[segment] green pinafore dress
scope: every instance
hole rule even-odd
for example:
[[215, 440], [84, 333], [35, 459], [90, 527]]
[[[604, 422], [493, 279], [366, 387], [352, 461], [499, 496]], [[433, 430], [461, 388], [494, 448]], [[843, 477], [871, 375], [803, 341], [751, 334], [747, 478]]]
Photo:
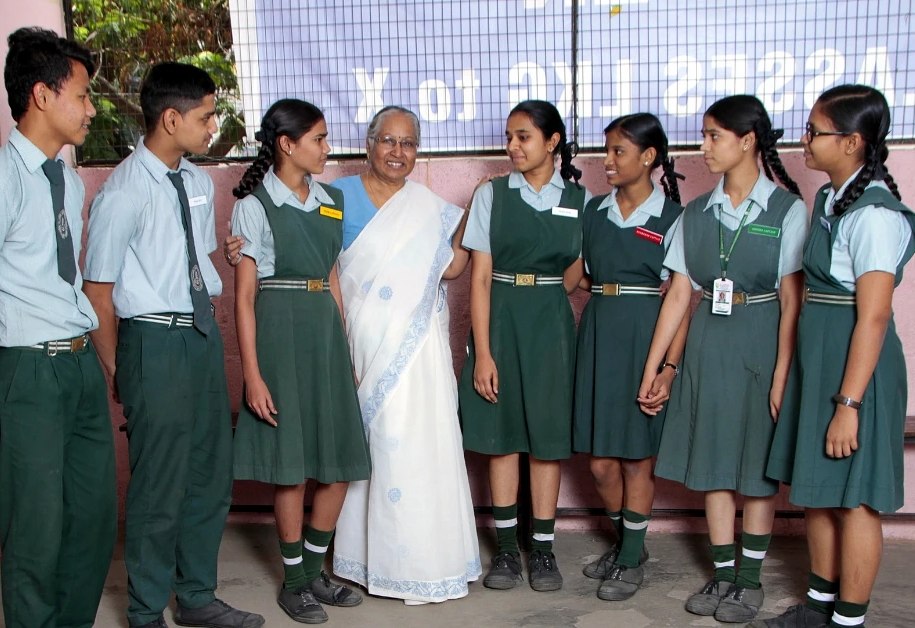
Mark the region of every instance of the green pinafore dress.
[[[559, 460], [571, 456], [571, 418], [575, 340], [574, 317], [563, 285], [517, 286], [494, 281], [491, 286], [490, 347], [498, 371], [499, 383], [498, 403], [490, 404], [473, 389], [475, 354], [472, 334], [468, 344], [469, 356], [461, 374], [459, 395], [465, 449], [492, 455], [526, 452], [541, 460]], [[560, 202], [560, 207], [578, 210], [574, 217], [547, 211], [536, 211], [521, 198], [520, 190], [508, 188], [508, 177], [493, 179], [493, 201], [490, 228], [490, 240], [494, 271], [559, 276], [579, 257], [581, 250], [581, 211], [584, 205], [585, 189], [567, 181]]]
[[[633, 391], [638, 391], [646, 358], [662, 302], [659, 295], [634, 295], [604, 296], [593, 293], [583, 312], [578, 329], [575, 380], [573, 449], [597, 456], [638, 460], [657, 455], [666, 410], [653, 417], [643, 414], [637, 405]], [[607, 219], [607, 210], [597, 211], [604, 196], [591, 199], [583, 215], [583, 257], [587, 264], [594, 286], [607, 283], [654, 288], [660, 287], [665, 250], [662, 242], [645, 237], [647, 231], [666, 237], [670, 228], [682, 211], [682, 207], [666, 199], [661, 215], [650, 219], [640, 228], [622, 228]]]
[[[731, 316], [712, 314], [709, 300], [702, 299], [691, 321], [682, 368], [671, 396], [657, 460], [656, 474], [698, 491], [733, 490], [745, 496], [768, 496], [777, 493], [778, 483], [765, 477], [765, 467], [775, 425], [769, 413], [769, 395], [777, 353], [780, 312], [779, 300], [733, 306]], [[732, 280], [734, 292], [759, 295], [773, 292], [777, 283], [783, 221], [798, 197], [777, 187], [769, 198], [766, 210], [742, 229], [727, 266], [727, 278]], [[714, 280], [721, 277], [719, 232], [721, 228], [724, 251], [728, 251], [737, 233], [721, 226], [713, 207], [703, 211], [711, 194], [706, 194], [691, 202], [684, 211], [682, 224], [687, 268], [692, 278], [705, 290], [712, 290]]]
[[[893, 320], [889, 321], [879, 359], [859, 408], [858, 449], [847, 458], [833, 459], [825, 455], [826, 433], [835, 411], [831, 397], [840, 391], [857, 314], [855, 304], [836, 304], [808, 301], [804, 306], [799, 322], [797, 352], [770, 455], [767, 472], [770, 477], [791, 484], [790, 501], [796, 505], [815, 508], [852, 508], [865, 504], [876, 510], [886, 512], [898, 510], [904, 503], [903, 466], [907, 383], [905, 359]], [[869, 205], [877, 205], [902, 212], [915, 233], [915, 215], [882, 187], [870, 187], [840, 216], [825, 216], [825, 188], [818, 193], [803, 261], [807, 289], [812, 293], [847, 296], [853, 294], [830, 274], [833, 245], [841, 219]], [[915, 238], [912, 238], [896, 272], [895, 285], [900, 284], [904, 264], [915, 254]]]
[[[348, 347], [340, 313], [330, 291], [264, 288], [258, 291], [255, 304], [257, 354], [260, 370], [278, 412], [276, 428], [259, 419], [242, 402], [234, 442], [234, 471], [236, 479], [256, 480], [279, 485], [297, 485], [310, 478], [325, 483], [368, 479], [370, 472], [369, 454], [362, 423]], [[263, 205], [275, 242], [275, 273], [270, 279], [327, 279], [342, 245], [342, 220], [323, 215], [318, 210], [307, 212], [288, 205], [275, 206], [261, 183], [253, 193]], [[343, 194], [330, 186], [323, 186], [339, 208], [343, 207]]]

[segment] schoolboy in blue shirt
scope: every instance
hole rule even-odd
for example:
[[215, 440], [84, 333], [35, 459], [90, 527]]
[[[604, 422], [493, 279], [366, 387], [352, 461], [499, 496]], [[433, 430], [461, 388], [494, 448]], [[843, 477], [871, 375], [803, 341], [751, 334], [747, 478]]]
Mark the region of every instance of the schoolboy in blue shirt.
[[102, 362], [122, 402], [127, 421], [131, 475], [126, 504], [125, 562], [128, 574], [129, 626], [167, 627], [163, 614], [173, 588], [177, 598], [175, 621], [179, 625], [221, 628], [256, 628], [265, 624], [262, 616], [234, 609], [215, 597], [218, 550], [230, 502], [232, 478], [230, 409], [224, 367], [223, 345], [209, 299], [222, 293], [222, 283], [208, 255], [215, 248], [214, 189], [211, 178], [182, 155], [205, 152], [216, 130], [215, 85], [207, 73], [187, 64], [163, 63], [151, 68], [141, 89], [141, 104], [147, 129], [136, 150], [113, 171], [91, 206], [86, 261], [86, 292], [99, 314], [99, 329], [94, 335]]
[[88, 627], [94, 623], [116, 536], [116, 503], [113, 441], [104, 376], [87, 333], [97, 327], [97, 317], [81, 289], [83, 281], [76, 263], [81, 242], [84, 187], [77, 174], [56, 157], [65, 145], [82, 145], [95, 110], [89, 98], [89, 80], [95, 69], [88, 50], [47, 30], [23, 27], [10, 35], [4, 75], [11, 113], [17, 124], [0, 152], [0, 388], [0, 530], [3, 610], [6, 628], [49, 626]]

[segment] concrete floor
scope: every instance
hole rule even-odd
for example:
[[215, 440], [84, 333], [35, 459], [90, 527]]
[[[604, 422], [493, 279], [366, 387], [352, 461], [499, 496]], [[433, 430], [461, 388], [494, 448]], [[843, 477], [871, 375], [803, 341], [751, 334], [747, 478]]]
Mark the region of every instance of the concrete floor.
[[[480, 582], [472, 583], [467, 598], [438, 604], [407, 608], [401, 601], [367, 596], [362, 606], [347, 609], [327, 608], [330, 619], [326, 626], [348, 627], [449, 628], [567, 627], [572, 628], [641, 628], [651, 626], [718, 626], [714, 619], [692, 616], [683, 610], [684, 599], [703, 584], [709, 573], [704, 536], [649, 533], [647, 545], [651, 553], [642, 590], [630, 601], [618, 603], [603, 602], [594, 595], [598, 583], [581, 575], [581, 566], [606, 551], [607, 537], [602, 533], [563, 532], [557, 535], [556, 554], [566, 583], [561, 591], [536, 594], [525, 583], [511, 591], [486, 590]], [[274, 599], [283, 575], [273, 525], [233, 522], [228, 526], [221, 547], [218, 595], [232, 605], [265, 615], [267, 627], [288, 627], [297, 626], [277, 606]], [[891, 541], [886, 544], [884, 560], [868, 617], [870, 627], [899, 627], [915, 625], [915, 599], [912, 582], [915, 559], [915, 542]], [[774, 540], [762, 574], [767, 596], [760, 616], [773, 616], [796, 602], [806, 591], [807, 558], [803, 538], [779, 537]], [[120, 544], [107, 581], [96, 625], [102, 628], [125, 628], [126, 576]], [[488, 565], [494, 535], [491, 530], [480, 529], [484, 565]], [[165, 618], [170, 621], [173, 613], [169, 608]]]

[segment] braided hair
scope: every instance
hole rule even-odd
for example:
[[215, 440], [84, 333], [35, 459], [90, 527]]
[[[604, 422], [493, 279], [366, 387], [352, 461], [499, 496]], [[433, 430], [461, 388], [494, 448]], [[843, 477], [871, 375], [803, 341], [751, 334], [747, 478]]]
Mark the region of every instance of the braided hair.
[[619, 131], [642, 151], [646, 150], [650, 147], [655, 149], [656, 153], [655, 159], [650, 165], [651, 171], [661, 166], [662, 172], [660, 182], [666, 196], [680, 205], [680, 197], [677, 179], [686, 179], [683, 175], [675, 172], [674, 161], [668, 154], [668, 139], [659, 119], [651, 113], [635, 113], [614, 119], [604, 130], [605, 135], [614, 130]]
[[238, 198], [243, 198], [251, 194], [262, 181], [268, 170], [277, 160], [278, 140], [282, 135], [295, 142], [308, 132], [324, 118], [323, 113], [314, 105], [305, 101], [296, 99], [282, 99], [275, 102], [264, 115], [260, 130], [255, 133], [255, 138], [261, 145], [257, 155], [252, 163], [243, 174], [237, 187], [233, 189], [233, 195]]
[[837, 131], [849, 134], [858, 133], [864, 141], [865, 146], [863, 166], [858, 174], [846, 188], [841, 198], [836, 201], [833, 210], [836, 215], [840, 215], [859, 198], [871, 181], [882, 180], [897, 199], [902, 200], [897, 185], [884, 165], [889, 153], [886, 141], [890, 126], [890, 110], [884, 95], [879, 91], [869, 86], [847, 84], [834, 87], [821, 94], [815, 104], [833, 124]]
[[571, 162], [578, 152], [578, 145], [574, 142], [568, 142], [564, 123], [558, 111], [554, 105], [546, 101], [540, 100], [525, 100], [514, 107], [509, 114], [522, 113], [528, 115], [533, 123], [543, 134], [545, 138], [551, 137], [554, 133], [558, 133], [560, 138], [555, 148], [560, 157], [560, 176], [565, 180], [574, 179], [576, 186], [581, 187], [578, 182], [582, 175], [582, 171], [574, 166]]
[[715, 120], [723, 127], [741, 137], [753, 131], [756, 137], [756, 151], [760, 156], [764, 172], [769, 179], [774, 181], [773, 173], [787, 190], [801, 197], [799, 187], [788, 174], [776, 150], [775, 144], [783, 135], [783, 129], [773, 129], [771, 120], [761, 101], [753, 95], [734, 95], [715, 101], [704, 114]]

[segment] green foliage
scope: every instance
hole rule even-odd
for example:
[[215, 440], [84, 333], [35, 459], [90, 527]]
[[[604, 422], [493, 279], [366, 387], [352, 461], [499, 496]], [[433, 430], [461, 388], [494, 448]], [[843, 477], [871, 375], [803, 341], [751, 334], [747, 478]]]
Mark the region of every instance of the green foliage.
[[139, 91], [143, 76], [150, 66], [161, 61], [176, 60], [194, 65], [209, 72], [217, 86], [217, 108], [221, 122], [219, 134], [211, 150], [211, 157], [224, 157], [229, 150], [241, 144], [244, 136], [244, 126], [232, 51], [232, 37], [227, 0], [72, 0], [73, 30], [75, 39], [87, 45], [98, 55], [99, 69], [93, 83], [94, 102], [98, 111], [92, 130], [82, 150], [82, 161], [108, 161], [121, 159], [129, 153], [143, 131], [143, 119], [139, 104]]

